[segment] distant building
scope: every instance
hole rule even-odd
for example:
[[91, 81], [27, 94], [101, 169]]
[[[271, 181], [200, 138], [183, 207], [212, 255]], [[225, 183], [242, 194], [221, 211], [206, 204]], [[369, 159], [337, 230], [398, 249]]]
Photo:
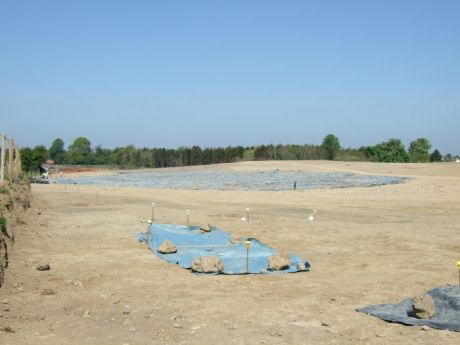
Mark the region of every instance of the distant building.
[[54, 165], [54, 160], [50, 159], [48, 159], [48, 161], [47, 159], [45, 163], [48, 165]]

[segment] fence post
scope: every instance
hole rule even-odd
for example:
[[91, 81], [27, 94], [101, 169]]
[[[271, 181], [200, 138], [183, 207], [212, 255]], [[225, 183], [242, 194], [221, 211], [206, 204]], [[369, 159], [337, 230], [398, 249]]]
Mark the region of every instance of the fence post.
[[22, 176], [22, 171], [21, 158], [19, 146], [16, 145], [15, 150], [15, 178], [18, 179]]
[[9, 181], [13, 181], [14, 177], [14, 169], [13, 171], [14, 165], [13, 161], [14, 155], [14, 141], [13, 139], [9, 139], [9, 154], [8, 177]]
[[4, 133], [2, 133], [1, 138], [1, 154], [0, 173], [0, 185], [2, 186], [4, 185], [5, 171], [5, 164], [6, 138], [6, 134]]
[[17, 151], [19, 162], [19, 172], [21, 178], [23, 176], [22, 163], [22, 158], [20, 149], [18, 146], [18, 153]]

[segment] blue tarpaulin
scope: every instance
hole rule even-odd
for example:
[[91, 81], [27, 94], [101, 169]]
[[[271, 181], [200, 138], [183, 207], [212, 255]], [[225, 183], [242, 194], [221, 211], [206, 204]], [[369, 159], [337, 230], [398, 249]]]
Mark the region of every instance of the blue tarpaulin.
[[[210, 231], [202, 231], [199, 226], [188, 226], [169, 224], [152, 224], [148, 232], [139, 234], [139, 240], [147, 243], [152, 251], [161, 258], [170, 263], [177, 264], [189, 270], [192, 266], [192, 261], [201, 256], [218, 256], [224, 265], [223, 274], [243, 274], [250, 273], [254, 274], [273, 273], [275, 272], [268, 270], [268, 263], [269, 257], [277, 253], [276, 249], [271, 248], [254, 238], [248, 238], [250, 245], [248, 259], [248, 270], [246, 270], [246, 263], [247, 251], [244, 243], [231, 243], [231, 234], [212, 226], [208, 227]], [[276, 273], [289, 272], [298, 272], [297, 264], [303, 263], [306, 271], [310, 268], [310, 264], [306, 261], [301, 259], [295, 255], [289, 254], [291, 261], [290, 267], [281, 271], [276, 271]], [[178, 252], [169, 254], [161, 254], [156, 249], [167, 239], [176, 246]]]

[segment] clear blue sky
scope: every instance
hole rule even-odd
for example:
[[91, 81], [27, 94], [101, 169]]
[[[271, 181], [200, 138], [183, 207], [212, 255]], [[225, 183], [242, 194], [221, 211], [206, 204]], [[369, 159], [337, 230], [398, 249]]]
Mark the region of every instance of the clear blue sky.
[[53, 139], [61, 136], [68, 146], [77, 136], [87, 136], [94, 146], [112, 147], [128, 145], [154, 147], [250, 145], [271, 143], [320, 144], [326, 134], [335, 133], [345, 147], [375, 144], [393, 137], [401, 138], [405, 144], [419, 137], [427, 137], [442, 152], [460, 153], [460, 0], [274, 1], [172, 1], [118, 1], [114, 0], [102, 1], [12, 1], [0, 0], [0, 128], [23, 146], [50, 145]]

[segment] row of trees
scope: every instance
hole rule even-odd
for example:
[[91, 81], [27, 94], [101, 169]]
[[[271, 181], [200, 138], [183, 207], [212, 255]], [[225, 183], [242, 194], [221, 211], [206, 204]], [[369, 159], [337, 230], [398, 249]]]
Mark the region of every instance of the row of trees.
[[155, 148], [136, 148], [132, 145], [116, 148], [112, 150], [98, 146], [92, 150], [90, 141], [87, 138], [79, 137], [65, 150], [63, 140], [59, 138], [54, 140], [49, 149], [42, 145], [39, 145], [32, 149], [27, 147], [20, 150], [25, 157], [23, 161], [24, 169], [30, 171], [36, 171], [42, 163], [49, 159], [53, 160], [55, 164], [84, 165], [109, 165], [127, 168], [146, 167], [171, 167], [234, 162], [239, 160], [243, 160], [243, 154], [247, 149], [241, 146], [221, 148], [208, 148], [202, 149], [198, 146], [189, 147], [181, 147], [177, 149]]
[[41, 164], [50, 158], [57, 164], [82, 165], [109, 165], [127, 168], [146, 167], [171, 167], [207, 164], [226, 163], [245, 160], [297, 160], [334, 159], [359, 161], [368, 160], [382, 162], [415, 162], [438, 161], [443, 158], [437, 149], [430, 156], [429, 152], [431, 145], [427, 139], [421, 138], [413, 141], [407, 151], [399, 139], [392, 139], [374, 146], [363, 147], [359, 149], [342, 149], [339, 140], [334, 134], [329, 134], [323, 140], [322, 145], [262, 145], [254, 147], [231, 146], [223, 148], [180, 147], [176, 149], [156, 148], [137, 148], [132, 145], [110, 149], [103, 148], [99, 145], [93, 149], [89, 140], [84, 137], [77, 138], [66, 150], [64, 141], [59, 138], [54, 140], [49, 148], [39, 145], [32, 149], [27, 147], [21, 149], [24, 170], [31, 171], [36, 171]]
[[[339, 140], [335, 135], [329, 134], [324, 138], [321, 146], [313, 145], [280, 145], [275, 146], [271, 144], [267, 146], [263, 145], [254, 148], [254, 160], [312, 160], [325, 159], [332, 160], [336, 158], [341, 151]], [[366, 158], [357, 150], [349, 149], [346, 151], [347, 155], [343, 157], [346, 160], [361, 160], [353, 158], [357, 155], [362, 159]]]
[[365, 157], [371, 161], [380, 162], [413, 162], [417, 163], [424, 162], [440, 162], [443, 158], [440, 152], [436, 148], [430, 155], [431, 143], [425, 138], [419, 138], [411, 142], [407, 151], [400, 139], [393, 138], [374, 146], [361, 147], [360, 150], [365, 156]]

